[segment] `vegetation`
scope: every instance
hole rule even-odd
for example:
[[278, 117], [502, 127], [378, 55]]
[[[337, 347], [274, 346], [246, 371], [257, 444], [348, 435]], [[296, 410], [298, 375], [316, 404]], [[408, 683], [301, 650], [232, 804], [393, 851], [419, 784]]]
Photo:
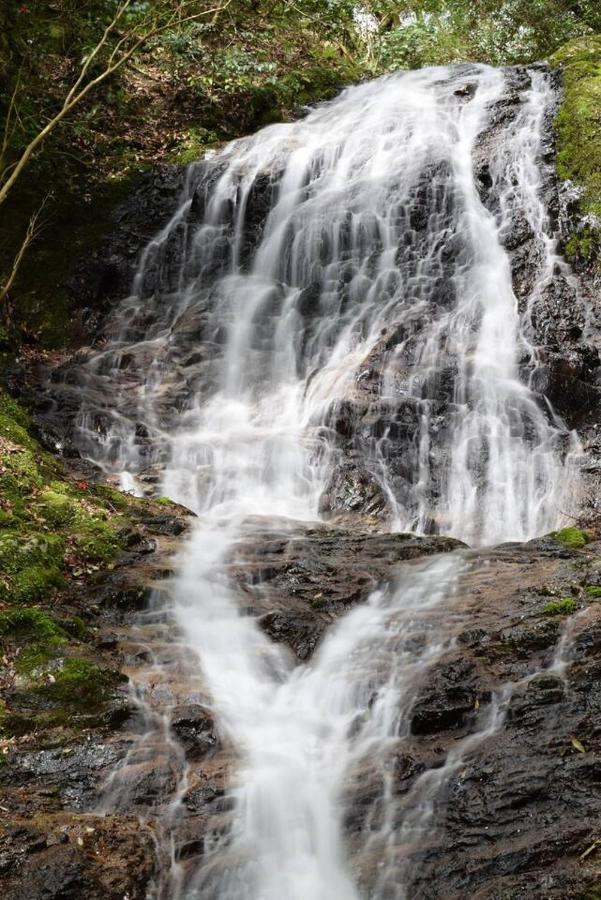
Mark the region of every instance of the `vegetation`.
[[588, 533], [574, 526], [568, 526], [558, 531], [552, 532], [550, 536], [563, 546], [569, 549], [582, 549], [590, 541], [590, 537]]
[[589, 262], [597, 260], [601, 246], [601, 131], [599, 127], [599, 118], [601, 107], [601, 34], [573, 40], [553, 55], [552, 60], [563, 67], [564, 102], [556, 119], [559, 137], [558, 160], [558, 171], [561, 177], [574, 183], [580, 190], [579, 205], [582, 218], [566, 245], [566, 254], [573, 259], [579, 258]]
[[56, 459], [42, 449], [33, 434], [34, 430], [27, 413], [0, 388], [0, 654], [4, 660], [0, 675], [0, 740], [33, 733], [51, 733], [56, 727], [74, 729], [103, 721], [113, 707], [112, 696], [124, 677], [97, 657], [92, 647], [94, 610], [88, 598], [88, 585], [100, 568], [112, 567], [133, 535], [136, 524], [148, 514], [161, 516], [170, 500], [153, 505], [110, 488], [70, 479]]
[[0, 600], [18, 604], [40, 600], [62, 584], [65, 572], [77, 572], [114, 558], [122, 547], [121, 533], [126, 521], [112, 512], [95, 490], [83, 482], [73, 483], [65, 480], [61, 467], [51, 455], [45, 453], [30, 434], [27, 416], [17, 404], [0, 391]]
[[548, 602], [543, 609], [544, 614], [553, 616], [560, 615], [568, 615], [573, 613], [576, 608], [576, 603], [574, 599], [569, 597], [565, 597], [557, 601]]

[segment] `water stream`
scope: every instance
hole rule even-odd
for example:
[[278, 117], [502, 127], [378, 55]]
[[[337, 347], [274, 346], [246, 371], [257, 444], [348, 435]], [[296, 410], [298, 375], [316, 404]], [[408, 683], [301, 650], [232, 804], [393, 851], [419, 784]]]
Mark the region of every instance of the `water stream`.
[[[402, 802], [390, 787], [391, 758], [410, 730], [409, 714], [424, 673], [453, 644], [458, 609], [455, 599], [467, 558], [458, 552], [402, 566], [397, 580], [333, 624], [311, 661], [301, 665], [245, 612], [227, 569], [235, 543], [276, 518], [308, 523], [320, 518], [349, 527], [449, 534], [473, 546], [533, 538], [559, 525], [575, 492], [573, 461], [579, 447], [545, 400], [531, 389], [539, 357], [532, 330], [532, 310], [557, 270], [568, 271], [559, 257], [542, 188], [546, 176], [543, 146], [556, 95], [544, 69], [503, 71], [481, 66], [460, 66], [393, 75], [349, 89], [293, 124], [274, 125], [189, 168], [179, 210], [144, 252], [132, 294], [113, 317], [113, 339], [82, 366], [78, 440], [81, 451], [140, 494], [148, 485], [197, 511], [199, 518], [171, 589], [174, 613], [190, 666], [203, 683], [222, 734], [240, 760], [231, 788], [233, 812], [228, 826], [207, 833], [201, 863], [183, 868], [175, 857], [157, 892], [174, 900], [347, 900], [407, 897], [410, 851], [431, 831], [441, 784], [500, 725], [506, 694], [499, 692], [443, 766], [423, 777]], [[350, 784], [363, 766], [377, 773], [382, 785], [358, 843], [348, 847], [343, 826]], [[514, 290], [509, 239], [517, 227], [527, 228], [537, 258], [529, 295], [519, 304]]]

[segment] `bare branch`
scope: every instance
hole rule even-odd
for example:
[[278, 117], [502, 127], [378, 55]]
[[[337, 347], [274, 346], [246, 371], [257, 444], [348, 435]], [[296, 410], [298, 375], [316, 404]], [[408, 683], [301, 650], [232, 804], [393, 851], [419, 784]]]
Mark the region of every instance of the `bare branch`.
[[6, 281], [0, 287], [0, 304], [5, 301], [13, 286], [22, 262], [27, 250], [39, 234], [43, 226], [40, 220], [41, 215], [48, 199], [48, 194], [43, 200], [40, 206], [32, 215], [30, 219], [22, 242], [14, 258], [10, 272]]
[[91, 52], [85, 59], [78, 78], [71, 88], [65, 99], [63, 107], [67, 106], [75, 94], [85, 78], [91, 64], [101, 50], [105, 45], [109, 36], [116, 26], [124, 13], [130, 4], [130, 0], [124, 0], [124, 2], [118, 9], [114, 17], [105, 29], [102, 36]]
[[[10, 174], [0, 186], [0, 206], [6, 201], [8, 195], [32, 157], [48, 136], [68, 114], [71, 110], [83, 100], [89, 92], [125, 65], [140, 48], [144, 44], [156, 36], [172, 27], [176, 23], [180, 25], [212, 15], [212, 24], [216, 21], [217, 16], [231, 4], [232, 0], [228, 0], [217, 6], [177, 19], [178, 13], [190, 7], [188, 2], [181, 3], [163, 24], [148, 28], [140, 33], [135, 27], [120, 38], [100, 73], [94, 78], [86, 82], [86, 77], [91, 63], [98, 55], [130, 4], [131, 0], [124, 0], [93, 50], [86, 58], [78, 77], [67, 95], [61, 108], [37, 134], [22, 152]], [[129, 48], [119, 55], [121, 49], [133, 37], [133, 42]]]

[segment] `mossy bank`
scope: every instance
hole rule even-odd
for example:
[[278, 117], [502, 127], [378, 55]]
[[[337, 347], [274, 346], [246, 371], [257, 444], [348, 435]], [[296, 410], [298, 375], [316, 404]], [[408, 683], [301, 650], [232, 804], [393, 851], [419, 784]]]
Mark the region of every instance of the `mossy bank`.
[[589, 264], [598, 270], [601, 263], [601, 35], [591, 35], [569, 42], [551, 57], [551, 62], [561, 67], [564, 96], [556, 120], [558, 139], [557, 170], [560, 177], [572, 184], [577, 193], [578, 214], [572, 224], [572, 230], [565, 242], [565, 254], [572, 260]]
[[138, 500], [106, 486], [73, 480], [58, 461], [38, 444], [28, 414], [0, 389], [0, 650], [5, 660], [1, 678], [0, 732], [6, 742], [31, 733], [48, 732], [48, 739], [59, 739], [57, 731], [107, 723], [125, 703], [122, 687], [127, 680], [119, 672], [118, 661], [96, 648], [99, 583], [125, 562], [130, 566], [142, 541], [145, 554], [154, 548], [153, 526], [165, 532], [165, 522], [184, 512], [163, 498], [160, 502]]

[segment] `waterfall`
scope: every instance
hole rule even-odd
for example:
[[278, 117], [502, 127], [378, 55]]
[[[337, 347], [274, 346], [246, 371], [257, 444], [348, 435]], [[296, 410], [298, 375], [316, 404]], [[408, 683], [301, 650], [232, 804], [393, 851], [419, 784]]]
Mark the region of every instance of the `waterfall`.
[[[474, 546], [529, 539], [559, 526], [577, 487], [573, 467], [578, 442], [531, 384], [539, 360], [533, 324], [537, 301], [562, 265], [542, 190], [549, 173], [542, 149], [555, 101], [551, 80], [543, 68], [500, 71], [484, 66], [459, 66], [396, 74], [350, 88], [295, 123], [273, 125], [190, 167], [178, 211], [144, 251], [132, 294], [113, 315], [111, 341], [80, 364], [77, 381], [82, 396], [76, 436], [82, 452], [141, 494], [150, 484], [200, 515], [172, 588], [177, 625], [199, 667], [221, 730], [240, 756], [231, 791], [235, 811], [229, 827], [206, 838], [202, 863], [169, 882], [165, 896], [227, 900], [346, 900], [405, 897], [408, 884], [402, 847], [417, 843], [430, 826], [436, 799], [432, 779], [403, 806], [386, 789], [391, 748], [408, 734], [408, 716], [421, 676], [454, 640], [449, 618], [466, 559], [460, 552], [403, 567], [396, 584], [381, 589], [331, 627], [312, 661], [300, 666], [245, 613], [226, 569], [232, 549], [257, 523], [322, 520], [357, 530], [373, 528], [451, 535]], [[361, 841], [349, 850], [343, 828], [344, 795], [354, 774], [367, 759], [385, 784]], [[529, 235], [534, 271], [527, 296], [516, 297], [511, 236], [518, 226]], [[494, 703], [479, 724], [478, 740], [485, 740], [501, 721]], [[447, 764], [451, 768], [475, 746], [473, 737]]]

